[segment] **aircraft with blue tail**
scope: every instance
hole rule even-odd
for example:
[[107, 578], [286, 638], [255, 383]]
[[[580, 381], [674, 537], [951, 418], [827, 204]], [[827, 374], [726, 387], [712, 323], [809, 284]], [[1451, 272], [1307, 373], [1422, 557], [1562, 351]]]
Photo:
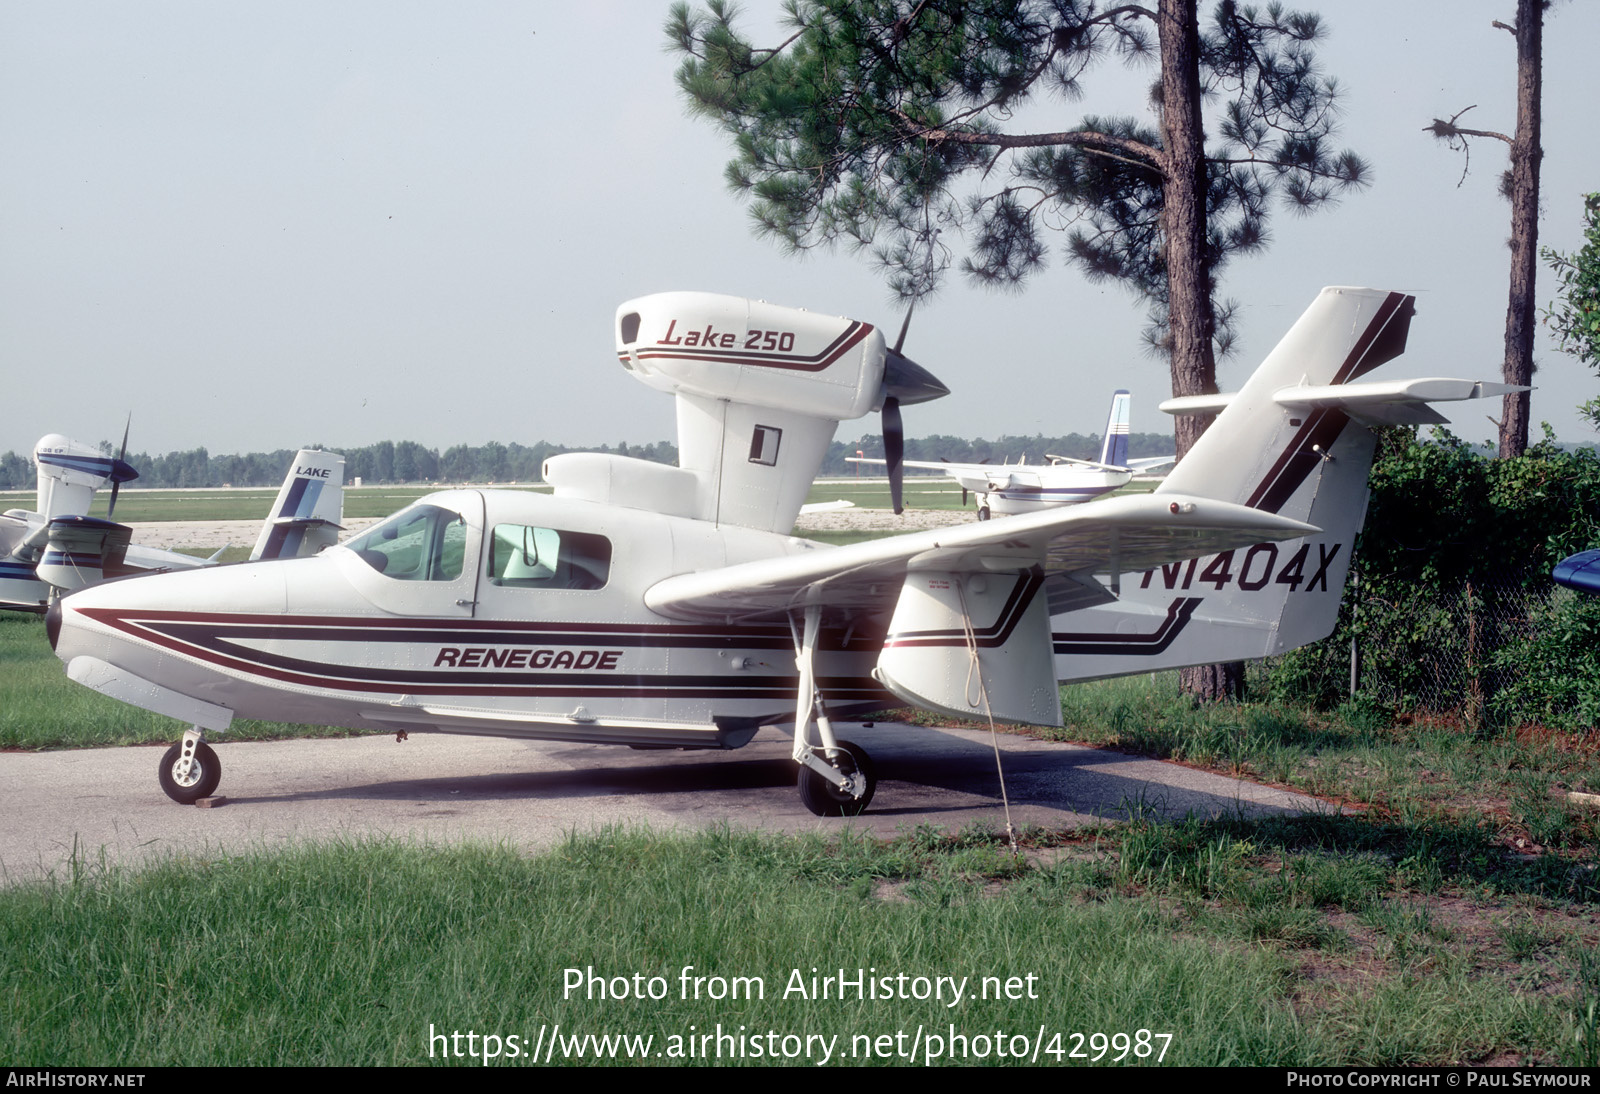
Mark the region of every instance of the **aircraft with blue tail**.
[[[123, 455], [113, 457], [57, 433], [43, 436], [33, 450], [37, 471], [36, 510], [11, 509], [0, 515], [0, 609], [44, 613], [52, 597], [117, 577], [188, 570], [217, 564], [221, 551], [208, 558], [132, 543], [133, 529], [112, 519], [121, 485], [138, 478], [138, 472], [125, 461], [126, 435]], [[303, 450], [297, 453], [264, 526], [250, 559], [290, 558], [318, 551], [335, 541], [342, 518], [343, 456], [317, 450]], [[108, 484], [113, 488], [106, 519], [87, 515], [96, 492]]]
[[[1173, 456], [1127, 460], [1132, 395], [1119, 388], [1113, 395], [1098, 462], [1048, 454], [1046, 465], [1017, 464], [953, 463], [945, 461], [903, 461], [904, 467], [940, 471], [961, 485], [963, 506], [971, 493], [976, 498], [978, 519], [1032, 512], [1088, 501], [1127, 485], [1135, 476], [1174, 462]], [[855, 456], [846, 461], [858, 464], [885, 465], [887, 460]]]

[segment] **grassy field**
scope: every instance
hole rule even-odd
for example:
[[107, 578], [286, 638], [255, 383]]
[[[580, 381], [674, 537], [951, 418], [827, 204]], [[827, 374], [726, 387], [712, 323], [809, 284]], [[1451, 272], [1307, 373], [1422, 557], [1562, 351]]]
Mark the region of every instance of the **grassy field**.
[[[955, 1031], [969, 1039], [944, 1062], [977, 1062], [979, 1033], [993, 1063], [997, 1030], [1042, 1046], [1041, 1063], [1094, 1062], [1065, 1053], [1117, 1055], [1110, 1034], [1172, 1033], [1164, 1064], [1600, 1064], [1600, 813], [1568, 792], [1600, 793], [1600, 739], [1523, 727], [1474, 732], [1452, 721], [1406, 719], [1358, 702], [1329, 713], [1265, 701], [1194, 708], [1166, 675], [1064, 687], [1065, 739], [1161, 757], [1312, 792], [1348, 807], [1345, 815], [1111, 826], [1088, 831], [1027, 833], [1019, 858], [992, 832], [907, 832], [894, 842], [709, 833], [687, 838], [620, 831], [576, 835], [556, 851], [529, 857], [514, 847], [429, 848], [382, 840], [270, 852], [230, 848], [135, 872], [102, 863], [90, 847], [52, 881], [0, 889], [0, 1058], [12, 1064], [429, 1063], [429, 1029], [496, 1034], [503, 1059], [560, 1023], [563, 1035], [640, 1034], [670, 1061], [673, 1039], [714, 1030], [835, 1038], [832, 1062], [864, 1063], [865, 1036]], [[69, 747], [176, 739], [177, 724], [111, 702], [66, 681], [34, 618], [0, 618], [0, 748]], [[956, 1009], [916, 999], [825, 1002], [782, 997], [792, 969], [938, 976], [1036, 976], [1037, 998], [973, 1000]], [[603, 976], [662, 976], [664, 1000], [563, 998], [564, 969], [592, 967]], [[763, 978], [765, 1000], [681, 999], [682, 966], [708, 976]], [[318, 731], [263, 723], [240, 726], [244, 736], [284, 736]]]
[[[1248, 825], [1133, 825], [1062, 840], [1041, 838], [1020, 858], [984, 833], [912, 832], [888, 844], [849, 836], [784, 838], [718, 831], [674, 839], [621, 830], [585, 835], [531, 859], [512, 847], [426, 848], [381, 840], [166, 864], [135, 873], [84, 862], [69, 878], [0, 892], [0, 1050], [11, 1065], [477, 1064], [491, 1034], [498, 1064], [516, 1065], [551, 1034], [649, 1036], [648, 1063], [711, 1053], [691, 1036], [725, 1031], [723, 1063], [767, 1063], [768, 1045], [808, 1063], [995, 1062], [1000, 1052], [1045, 1064], [1109, 1062], [1203, 1066], [1593, 1063], [1596, 975], [1590, 907], [1454, 873], [1425, 874], [1437, 851], [1358, 840], [1344, 821]], [[967, 978], [961, 1005], [938, 999], [809, 997], [812, 975]], [[599, 1046], [564, 1042], [554, 1062], [591, 1063]], [[478, 1044], [429, 1037], [473, 1030]], [[612, 983], [599, 998], [584, 970]]]
[[[146, 490], [127, 488], [120, 493], [116, 516], [126, 522], [197, 520], [243, 520], [263, 518], [277, 493], [276, 488], [209, 490]], [[345, 515], [353, 518], [384, 517], [424, 495], [442, 487], [418, 485], [345, 488]], [[864, 478], [860, 480], [832, 480], [814, 484], [807, 498], [807, 503], [847, 500], [863, 508], [889, 508], [891, 503], [886, 480]], [[973, 508], [974, 502], [962, 503], [960, 486], [942, 476], [907, 477], [903, 488], [906, 507], [917, 509], [950, 509]], [[33, 491], [0, 492], [0, 511], [10, 508], [31, 509], [36, 501]], [[105, 517], [110, 491], [99, 492], [90, 515]], [[1144, 492], [1153, 488], [1153, 483], [1138, 483], [1122, 492]], [[545, 487], [519, 486], [510, 488], [545, 492]]]
[[[216, 520], [259, 520], [264, 518], [277, 494], [276, 487], [217, 490], [144, 490], [128, 488], [122, 491], [117, 504], [116, 519], [123, 522]], [[380, 486], [344, 489], [344, 515], [353, 518], [384, 517], [438, 488], [428, 486]], [[34, 492], [0, 493], [0, 511], [13, 507], [32, 509], [36, 502]], [[110, 495], [104, 490], [97, 493], [90, 515], [105, 517]]]

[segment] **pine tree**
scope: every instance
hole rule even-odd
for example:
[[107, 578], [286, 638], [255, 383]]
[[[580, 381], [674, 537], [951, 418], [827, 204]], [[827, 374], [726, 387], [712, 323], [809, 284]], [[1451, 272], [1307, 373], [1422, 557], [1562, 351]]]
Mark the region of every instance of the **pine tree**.
[[[1331, 149], [1338, 89], [1319, 71], [1314, 44], [1322, 32], [1316, 15], [1223, 1], [1201, 33], [1196, 0], [1101, 6], [1089, 0], [788, 0], [789, 38], [774, 48], [757, 48], [740, 36], [726, 0], [711, 0], [703, 12], [675, 6], [667, 27], [671, 46], [684, 56], [677, 78], [693, 110], [722, 126], [736, 146], [726, 174], [731, 187], [749, 198], [757, 232], [796, 250], [841, 242], [869, 251], [902, 297], [914, 300], [933, 290], [954, 259], [955, 235], [966, 241], [960, 268], [979, 283], [1015, 287], [1045, 262], [1047, 225], [1066, 226], [1066, 258], [1092, 278], [1120, 282], [1152, 306], [1147, 339], [1170, 357], [1173, 395], [1215, 393], [1215, 353], [1229, 342], [1232, 305], [1215, 303], [1217, 276], [1230, 257], [1263, 249], [1273, 199], [1307, 212], [1366, 180], [1368, 168], [1355, 153]], [[1033, 132], [1015, 124], [1020, 108], [1053, 96], [1075, 98], [1090, 70], [1109, 57], [1131, 64], [1154, 60], [1160, 72], [1152, 97], [1153, 124], [1132, 117], [1086, 118], [1070, 128]], [[1238, 692], [1243, 670], [1193, 674], [1189, 687], [1209, 696]], [[1186, 453], [1207, 423], [1188, 416], [1177, 421], [1177, 452]]]
[[[733, 189], [748, 196], [757, 232], [798, 250], [841, 241], [869, 251], [902, 297], [917, 298], [933, 290], [954, 260], [957, 234], [967, 242], [959, 267], [980, 284], [1015, 287], [1045, 262], [1047, 224], [1066, 225], [1065, 257], [1092, 278], [1119, 281], [1152, 305], [1151, 343], [1170, 355], [1175, 396], [1215, 391], [1215, 352], [1229, 343], [1232, 305], [1213, 303], [1218, 273], [1231, 257], [1264, 248], [1272, 199], [1306, 211], [1367, 180], [1367, 167], [1354, 153], [1331, 150], [1338, 89], [1318, 68], [1314, 44], [1323, 31], [1315, 15], [1223, 2], [1202, 34], [1194, 0], [1100, 6], [1081, 0], [789, 0], [790, 37], [774, 49], [755, 48], [735, 30], [731, 5], [713, 0], [704, 12], [676, 6], [667, 28], [672, 45], [685, 58], [677, 76], [693, 110], [721, 124], [736, 144], [726, 175]], [[1075, 98], [1091, 68], [1108, 57], [1159, 65], [1159, 81], [1152, 91], [1153, 124], [1130, 117], [1086, 118], [1072, 128], [1036, 133], [1011, 126], [1018, 110], [1051, 94]], [[1180, 455], [1204, 425], [1192, 419], [1178, 426]], [[1218, 137], [1207, 149], [1205, 103], [1217, 103], [1208, 126]]]
[[[1516, 26], [1494, 20], [1492, 26], [1512, 34], [1516, 41], [1517, 75], [1517, 115], [1514, 135], [1460, 127], [1457, 122], [1471, 107], [1464, 108], [1448, 120], [1436, 119], [1425, 129], [1467, 156], [1470, 138], [1498, 139], [1509, 146], [1510, 167], [1502, 177], [1501, 189], [1512, 205], [1510, 285], [1502, 372], [1505, 383], [1529, 386], [1534, 371], [1533, 346], [1536, 317], [1537, 232], [1541, 149], [1542, 39], [1544, 14], [1551, 0], [1517, 0]], [[1528, 446], [1530, 415], [1529, 391], [1504, 395], [1502, 417], [1499, 423], [1499, 457], [1522, 456]]]

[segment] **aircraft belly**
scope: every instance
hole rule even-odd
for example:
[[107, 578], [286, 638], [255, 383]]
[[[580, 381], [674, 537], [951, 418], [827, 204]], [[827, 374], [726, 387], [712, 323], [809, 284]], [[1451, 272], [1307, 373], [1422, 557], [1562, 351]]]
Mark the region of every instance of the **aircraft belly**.
[[[788, 628], [645, 623], [560, 622], [252, 615], [91, 608], [100, 638], [88, 652], [196, 699], [228, 707], [239, 717], [336, 725], [422, 729], [514, 736], [720, 747], [721, 734], [792, 719], [797, 676]], [[832, 704], [854, 711], [884, 705], [885, 694], [868, 675], [872, 660], [855, 651], [824, 655], [822, 685]]]

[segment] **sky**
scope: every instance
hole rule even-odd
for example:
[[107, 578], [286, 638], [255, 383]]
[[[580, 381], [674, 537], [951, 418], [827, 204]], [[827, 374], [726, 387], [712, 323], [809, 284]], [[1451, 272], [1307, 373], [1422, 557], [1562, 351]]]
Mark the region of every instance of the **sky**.
[[[651, 292], [689, 288], [755, 297], [897, 327], [900, 316], [878, 273], [848, 250], [791, 256], [751, 233], [746, 209], [721, 181], [731, 146], [711, 124], [687, 116], [663, 42], [667, 2], [233, 2], [0, 0], [0, 370], [7, 396], [0, 450], [26, 451], [48, 431], [90, 442], [119, 437], [131, 412], [133, 451], [208, 449], [214, 454], [409, 439], [430, 446], [547, 441], [578, 447], [673, 438], [672, 400], [631, 380], [615, 362], [612, 325], [618, 303]], [[1435, 374], [1497, 380], [1503, 351], [1509, 207], [1496, 193], [1504, 145], [1478, 141], [1470, 168], [1422, 128], [1476, 103], [1461, 123], [1508, 133], [1515, 125], [1513, 38], [1489, 24], [1514, 19], [1514, 0], [1324, 0], [1323, 66], [1344, 88], [1342, 141], [1373, 164], [1373, 185], [1312, 216], [1274, 215], [1270, 249], [1229, 265], [1222, 292], [1240, 302], [1240, 351], [1218, 369], [1222, 388], [1236, 388], [1324, 284], [1362, 285], [1417, 293], [1409, 351], [1374, 378]], [[949, 385], [952, 396], [905, 411], [908, 436], [1098, 433], [1112, 387], [1132, 389], [1134, 431], [1169, 431], [1155, 404], [1171, 393], [1166, 364], [1141, 350], [1145, 308], [1119, 287], [1090, 284], [1062, 262], [1060, 248], [1021, 294], [997, 294], [952, 280], [917, 312], [905, 350]], [[1600, 3], [1565, 0], [1546, 16], [1542, 244], [1569, 252], [1581, 245], [1582, 194], [1600, 188], [1600, 145], [1595, 139]], [[1566, 441], [1600, 441], [1574, 410], [1600, 386], [1541, 332], [1533, 413]], [[1087, 113], [1143, 113], [1143, 91], [1156, 73], [1101, 70], [1084, 102], [1037, 101], [1023, 121], [1066, 129]], [[748, 0], [744, 25], [758, 38], [776, 34], [777, 0]], [[1484, 441], [1495, 428], [1479, 410], [1454, 413], [1462, 437]], [[872, 418], [840, 425], [840, 440], [880, 431]], [[1547, 270], [1540, 275], [1541, 303], [1557, 292]]]

